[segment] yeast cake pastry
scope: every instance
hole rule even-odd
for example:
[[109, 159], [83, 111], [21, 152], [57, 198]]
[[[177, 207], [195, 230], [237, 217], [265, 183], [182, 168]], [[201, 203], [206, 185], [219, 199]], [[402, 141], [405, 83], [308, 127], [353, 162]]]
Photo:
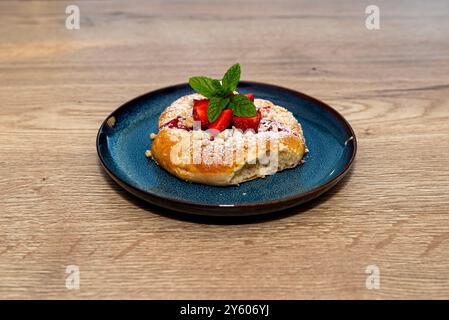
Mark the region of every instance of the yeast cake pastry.
[[251, 94], [241, 94], [235, 91], [240, 75], [240, 65], [234, 65], [226, 73], [221, 81], [203, 77], [190, 78], [189, 84], [197, 93], [186, 95], [179, 98], [166, 108], [159, 117], [157, 135], [152, 134], [153, 141], [151, 151], [147, 151], [147, 155], [168, 172], [186, 181], [218, 186], [238, 185], [243, 182], [267, 176], [286, 169], [295, 167], [303, 162], [303, 158], [307, 150], [301, 126], [291, 112], [271, 101], [255, 97]]

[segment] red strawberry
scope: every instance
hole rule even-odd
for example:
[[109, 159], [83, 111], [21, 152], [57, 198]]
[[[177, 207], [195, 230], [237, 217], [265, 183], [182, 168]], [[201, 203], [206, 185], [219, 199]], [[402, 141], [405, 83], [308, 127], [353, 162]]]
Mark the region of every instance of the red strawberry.
[[248, 94], [243, 94], [247, 97], [248, 97], [251, 102], [254, 102], [254, 94], [250, 93], [246, 93]]
[[230, 109], [225, 109], [227, 110], [223, 110], [219, 116], [213, 123], [209, 125], [209, 129], [214, 129], [219, 131], [220, 132], [229, 127], [231, 122], [232, 116], [232, 112], [234, 112]]
[[201, 100], [194, 100], [193, 113], [193, 117], [195, 121], [200, 121], [201, 123], [201, 127], [203, 130], [207, 128], [209, 124], [207, 113], [207, 111], [209, 100], [205, 99]]
[[259, 124], [261, 120], [262, 116], [260, 111], [258, 110], [256, 114], [256, 116], [250, 117], [241, 117], [233, 116], [232, 119], [234, 126], [239, 129], [243, 131], [245, 131], [249, 129], [253, 129], [256, 133], [258, 130]]

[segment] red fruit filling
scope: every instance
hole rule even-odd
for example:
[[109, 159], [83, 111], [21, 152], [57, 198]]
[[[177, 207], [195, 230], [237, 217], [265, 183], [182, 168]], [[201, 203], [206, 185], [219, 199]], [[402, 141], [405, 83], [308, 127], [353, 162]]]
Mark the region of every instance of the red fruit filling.
[[181, 121], [184, 118], [179, 117], [174, 119], [162, 125], [161, 128], [165, 127], [172, 128], [177, 128], [187, 130], [191, 130], [185, 126]]
[[250, 117], [241, 117], [233, 116], [232, 119], [234, 126], [239, 129], [243, 131], [250, 129], [254, 130], [256, 133], [258, 130], [259, 124], [261, 120], [262, 116], [260, 111], [257, 111], [256, 116]]
[[207, 113], [207, 111], [209, 100], [204, 99], [202, 100], [194, 100], [193, 113], [193, 117], [195, 121], [200, 121], [201, 123], [201, 127], [203, 130], [207, 129], [207, 128], [209, 124]]
[[248, 97], [251, 102], [254, 102], [254, 94], [250, 93], [246, 94], [243, 94], [247, 97]]
[[[210, 129], [214, 129], [220, 131], [222, 131], [230, 127], [232, 121], [234, 122], [234, 126], [244, 131], [248, 129], [252, 129], [257, 132], [258, 127], [262, 116], [260, 112], [257, 112], [256, 116], [247, 118], [241, 117], [232, 116], [232, 110], [227, 109], [222, 111], [220, 115], [212, 124], [208, 120], [207, 112], [209, 100], [208, 99], [196, 100], [195, 98], [193, 109], [193, 120], [201, 122], [201, 129], [205, 130], [209, 128]], [[163, 126], [175, 127], [179, 127], [177, 119], [174, 119], [168, 123]], [[250, 93], [244, 95], [251, 101], [254, 102], [254, 94]]]
[[229, 109], [227, 109], [222, 111], [218, 118], [214, 122], [209, 125], [209, 129], [214, 129], [219, 131], [220, 132], [224, 130], [230, 126], [232, 117], [232, 113], [233, 111]]

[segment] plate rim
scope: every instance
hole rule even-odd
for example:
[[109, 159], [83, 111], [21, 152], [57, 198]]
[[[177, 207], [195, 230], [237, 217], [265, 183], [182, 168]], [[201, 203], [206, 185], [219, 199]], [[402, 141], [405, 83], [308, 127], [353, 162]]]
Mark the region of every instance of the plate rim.
[[[342, 179], [349, 171], [355, 159], [357, 152], [357, 139], [354, 130], [346, 119], [336, 110], [326, 103], [318, 99], [298, 91], [280, 86], [261, 82], [245, 80], [247, 81], [240, 81], [239, 84], [267, 86], [279, 90], [286, 91], [301, 98], [321, 106], [334, 115], [350, 134], [352, 138], [346, 142], [353, 143], [353, 151], [350, 159], [346, 164], [342, 172], [327, 182], [316, 187], [311, 190], [287, 197], [279, 199], [245, 204], [227, 205], [204, 204], [200, 203], [166, 198], [136, 187], [123, 180], [115, 174], [108, 166], [100, 150], [100, 136], [109, 119], [115, 114], [140, 99], [148, 95], [153, 95], [165, 90], [185, 87], [189, 83], [181, 83], [161, 88], [144, 93], [122, 104], [108, 115], [101, 124], [98, 130], [96, 140], [96, 150], [101, 164], [103, 168], [113, 180], [126, 190], [136, 196], [148, 202], [164, 208], [191, 214], [219, 216], [253, 215], [272, 212], [290, 208], [311, 200], [319, 196], [327, 191]], [[226, 211], [226, 213], [220, 214], [222, 211]], [[250, 211], [245, 214], [241, 214], [246, 211]]]

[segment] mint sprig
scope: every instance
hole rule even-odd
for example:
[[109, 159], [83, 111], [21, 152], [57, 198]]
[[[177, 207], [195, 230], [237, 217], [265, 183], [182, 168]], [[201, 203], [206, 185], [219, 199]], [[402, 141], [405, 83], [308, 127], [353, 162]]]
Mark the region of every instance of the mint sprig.
[[212, 122], [216, 120], [219, 116], [222, 110], [224, 110], [229, 103], [229, 98], [216, 97], [212, 97], [209, 101], [207, 112], [209, 122]]
[[236, 89], [240, 79], [241, 71], [240, 65], [237, 63], [230, 67], [226, 72], [221, 81], [203, 76], [197, 76], [189, 79], [189, 84], [192, 88], [194, 90], [209, 99], [209, 101], [207, 113], [209, 122], [214, 122], [219, 116], [222, 110], [227, 109], [233, 109], [233, 114], [239, 117], [251, 117], [256, 115], [256, 107], [246, 96], [238, 94], [236, 95], [233, 93]]
[[233, 114], [237, 116], [238, 117], [251, 117], [256, 115], [256, 108], [254, 104], [250, 101], [248, 97], [239, 94], [231, 97], [231, 103], [229, 107], [229, 108], [233, 110]]
[[230, 92], [231, 92], [235, 91], [240, 79], [241, 71], [240, 65], [239, 64], [235, 64], [229, 68], [223, 77], [222, 81], [222, 85], [225, 91]]
[[189, 79], [189, 85], [197, 92], [210, 99], [211, 98], [215, 96], [221, 96], [222, 94], [222, 86], [219, 80], [217, 80], [202, 76], [196, 76], [198, 77], [193, 77]]

